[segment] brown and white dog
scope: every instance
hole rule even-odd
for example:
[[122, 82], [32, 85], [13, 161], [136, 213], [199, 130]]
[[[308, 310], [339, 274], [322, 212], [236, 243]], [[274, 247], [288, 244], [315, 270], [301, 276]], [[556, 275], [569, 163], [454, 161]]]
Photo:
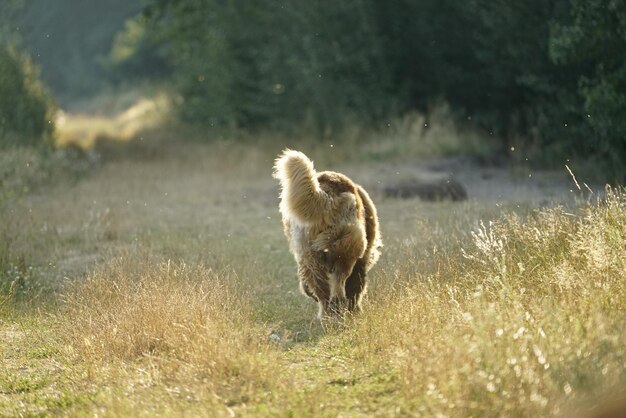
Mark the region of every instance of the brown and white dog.
[[330, 171], [316, 172], [312, 161], [300, 152], [286, 149], [277, 159], [274, 166], [274, 177], [278, 179], [282, 188], [280, 206], [285, 234], [297, 263], [301, 291], [319, 303], [319, 317], [338, 316], [347, 311], [357, 311], [361, 309], [361, 301], [366, 289], [366, 274], [379, 258], [381, 242], [376, 208], [365, 190], [342, 174]]

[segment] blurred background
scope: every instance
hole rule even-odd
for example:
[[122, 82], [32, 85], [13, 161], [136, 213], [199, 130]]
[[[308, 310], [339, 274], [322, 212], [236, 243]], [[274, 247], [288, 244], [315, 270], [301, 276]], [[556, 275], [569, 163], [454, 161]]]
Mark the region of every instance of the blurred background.
[[590, 169], [594, 177], [603, 181], [624, 181], [626, 155], [626, 2], [622, 0], [551, 0], [507, 1], [396, 0], [384, 2], [369, 0], [322, 1], [168, 0], [54, 0], [2, 0], [0, 7], [0, 147], [43, 143], [91, 148], [100, 138], [131, 140], [140, 137], [142, 131], [169, 124], [190, 128], [188, 136], [203, 142], [228, 137], [257, 141], [277, 135], [325, 139], [338, 143], [350, 135], [376, 142], [393, 130], [396, 137], [409, 136], [412, 128], [428, 129], [433, 123], [448, 124], [464, 134], [443, 151], [479, 155], [492, 161], [529, 161], [540, 167], [561, 167], [570, 160]]

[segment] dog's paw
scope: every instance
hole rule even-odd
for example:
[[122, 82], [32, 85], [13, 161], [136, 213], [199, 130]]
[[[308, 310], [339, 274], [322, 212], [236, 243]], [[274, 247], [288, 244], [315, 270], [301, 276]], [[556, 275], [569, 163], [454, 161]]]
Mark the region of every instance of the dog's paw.
[[339, 297], [334, 297], [329, 300], [327, 310], [329, 316], [340, 318], [344, 316], [347, 311], [347, 299]]

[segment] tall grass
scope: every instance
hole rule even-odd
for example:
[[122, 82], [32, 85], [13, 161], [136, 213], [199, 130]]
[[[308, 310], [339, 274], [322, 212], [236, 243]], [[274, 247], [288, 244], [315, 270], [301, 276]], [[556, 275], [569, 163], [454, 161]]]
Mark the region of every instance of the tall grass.
[[445, 267], [436, 274], [425, 277], [402, 277], [399, 283], [374, 300], [364, 316], [356, 320], [350, 338], [353, 354], [378, 368], [391, 367], [397, 372], [402, 396], [407, 400], [405, 412], [417, 411], [419, 416], [562, 416], [567, 405], [624, 388], [626, 381], [626, 265], [626, 194], [608, 189], [605, 202], [585, 209], [583, 217], [577, 217], [560, 208], [540, 211], [526, 219], [510, 216], [481, 227], [473, 234], [473, 245], [463, 250], [464, 260]]
[[[155, 260], [147, 255], [128, 255], [114, 260], [70, 287], [60, 318], [63, 333], [77, 361], [91, 368], [94, 381], [129, 382], [159, 390], [180, 390], [219, 410], [266, 415], [285, 413], [308, 416], [341, 413], [363, 413], [394, 405], [382, 415], [514, 417], [539, 416], [566, 416], [576, 404], [593, 403], [610, 392], [623, 389], [626, 382], [626, 261], [623, 254], [626, 241], [626, 194], [608, 189], [605, 200], [574, 215], [561, 208], [538, 210], [526, 218], [510, 215], [476, 228], [470, 244], [434, 262], [440, 267], [425, 272], [404, 267], [380, 274], [375, 294], [370, 295], [365, 313], [331, 327], [318, 339], [282, 350], [268, 342], [268, 328], [256, 322], [249, 294], [242, 294], [241, 282], [250, 279], [196, 265]], [[345, 384], [351, 390], [336, 394], [331, 388], [342, 379], [332, 379], [335, 358], [392, 394], [380, 401], [380, 390], [356, 379]], [[107, 401], [124, 411], [142, 396], [135, 394], [125, 401]], [[194, 408], [181, 397], [179, 409]], [[173, 401], [157, 400], [156, 405], [171, 406]], [[132, 371], [140, 369], [146, 375], [139, 379]], [[121, 375], [110, 372], [117, 367], [123, 371]]]
[[[609, 189], [596, 205], [528, 210], [523, 207], [474, 201], [461, 204], [389, 200], [375, 195], [386, 245], [381, 260], [370, 274], [371, 285], [363, 313], [323, 329], [315, 319], [315, 304], [298, 293], [294, 266], [277, 217], [277, 191], [269, 173], [275, 151], [250, 144], [216, 141], [210, 148], [200, 144], [169, 148], [154, 158], [112, 161], [81, 182], [25, 194], [0, 206], [0, 280], [0, 372], [0, 415], [55, 414], [124, 416], [185, 415], [318, 416], [568, 416], [569, 408], [579, 403], [598, 404], [598, 396], [626, 387], [626, 257], [626, 191]], [[369, 162], [362, 172], [371, 185], [390, 163]], [[341, 149], [318, 162], [319, 169], [336, 168], [332, 162], [350, 150]], [[56, 304], [42, 304], [40, 282], [47, 285]]]
[[111, 368], [117, 367], [127, 374], [139, 367], [145, 370], [142, 380], [144, 385], [171, 388], [181, 385], [210, 403], [234, 403], [243, 396], [260, 395], [281, 372], [275, 366], [276, 360], [263, 327], [253, 323], [250, 305], [237, 288], [237, 278], [227, 273], [219, 274], [206, 267], [168, 261], [158, 261], [144, 255], [135, 254], [114, 259], [106, 267], [96, 270], [85, 279], [70, 286], [61, 315], [64, 336], [70, 344], [71, 351], [77, 360], [87, 365], [94, 375], [107, 381], [118, 378], [111, 374]]

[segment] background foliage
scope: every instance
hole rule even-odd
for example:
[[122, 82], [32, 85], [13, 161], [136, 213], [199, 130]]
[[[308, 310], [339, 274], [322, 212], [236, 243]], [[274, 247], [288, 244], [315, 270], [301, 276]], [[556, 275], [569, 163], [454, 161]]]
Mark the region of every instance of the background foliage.
[[13, 0], [5, 3], [2, 20], [14, 22], [12, 32], [42, 67], [42, 76], [63, 105], [108, 86], [156, 78], [175, 88], [180, 117], [187, 122], [213, 127], [294, 132], [301, 129], [327, 136], [347, 123], [384, 128], [391, 119], [416, 110], [425, 113], [445, 102], [459, 122], [499, 139], [502, 151], [516, 147], [540, 162], [560, 162], [569, 157], [591, 156], [607, 163], [611, 172], [620, 173], [626, 163], [625, 113], [626, 104], [626, 0], [547, 0], [511, 1], [395, 0], [387, 2], [360, 0], [306, 2], [289, 0], [283, 2], [231, 0], [160, 0], [99, 2], [94, 0], [58, 0], [53, 7], [46, 7], [44, 0], [29, 1]]
[[28, 57], [21, 53], [14, 46], [0, 44], [0, 147], [15, 144], [36, 144], [42, 140], [50, 137], [54, 129], [52, 111], [53, 107], [52, 100], [39, 81], [37, 71]]
[[549, 161], [564, 154], [597, 155], [607, 158], [616, 167], [624, 163], [626, 126], [620, 115], [626, 112], [625, 90], [626, 56], [625, 1], [534, 0], [521, 3], [507, 0], [458, 2], [434, 0], [378, 2], [371, 0], [305, 3], [291, 0], [284, 3], [206, 0], [150, 0], [143, 13], [155, 23], [151, 28], [169, 44], [168, 56], [182, 99], [181, 111], [186, 120], [203, 123], [232, 125], [245, 128], [297, 126], [309, 122], [323, 133], [352, 118], [365, 123], [384, 123], [389, 116], [415, 109], [425, 111], [443, 100], [451, 105], [459, 119], [468, 120], [491, 134], [502, 137], [502, 150], [516, 145]]
[[626, 121], [623, 117], [626, 113], [626, 23], [626, 1], [621, 0], [605, 1], [589, 1], [573, 0], [570, 14], [566, 20], [554, 25], [551, 40], [551, 57], [554, 64], [578, 68], [577, 89], [578, 97], [582, 99], [583, 121], [591, 132], [587, 139], [594, 145], [590, 150], [600, 152], [611, 163], [614, 170], [623, 169], [626, 164]]
[[72, 101], [78, 98], [93, 94], [100, 89], [107, 87], [114, 75], [107, 67], [107, 59], [115, 34], [123, 29], [125, 20], [139, 12], [141, 8], [140, 1], [110, 0], [105, 1], [93, 0], [55, 0], [53, 5], [47, 0], [8, 0], [16, 3], [14, 15], [8, 23], [13, 30], [12, 35], [19, 37], [23, 46], [42, 68], [42, 81], [51, 87], [60, 103], [65, 106], [71, 105]]

